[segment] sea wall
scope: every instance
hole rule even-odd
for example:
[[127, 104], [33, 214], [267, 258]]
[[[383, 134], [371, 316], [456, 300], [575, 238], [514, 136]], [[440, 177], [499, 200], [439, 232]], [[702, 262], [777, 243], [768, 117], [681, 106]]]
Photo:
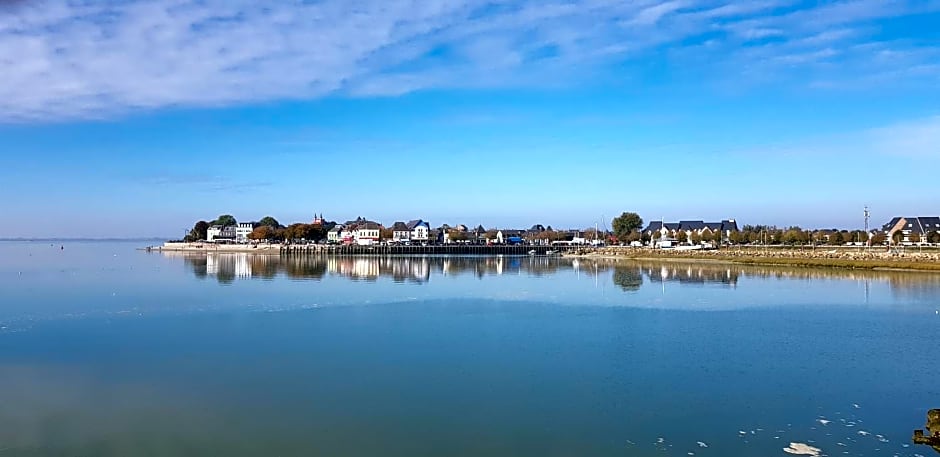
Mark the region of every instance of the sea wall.
[[933, 249], [908, 248], [900, 251], [888, 250], [883, 247], [869, 249], [857, 248], [806, 247], [802, 248], [726, 248], [715, 250], [687, 250], [611, 247], [593, 249], [587, 248], [573, 250], [565, 254], [578, 256], [643, 259], [704, 260], [727, 261], [738, 263], [855, 268], [872, 269], [883, 268], [915, 269], [940, 271], [940, 251]]

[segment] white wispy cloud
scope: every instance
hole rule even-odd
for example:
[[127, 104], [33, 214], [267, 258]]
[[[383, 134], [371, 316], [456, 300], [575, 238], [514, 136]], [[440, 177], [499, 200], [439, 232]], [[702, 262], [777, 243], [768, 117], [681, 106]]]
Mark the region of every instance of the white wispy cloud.
[[180, 106], [219, 106], [258, 101], [313, 98], [333, 94], [360, 96], [395, 95], [423, 89], [569, 85], [584, 81], [629, 62], [663, 56], [663, 47], [668, 46], [672, 57], [677, 65], [746, 66], [748, 71], [721, 73], [728, 79], [764, 73], [782, 76], [824, 87], [871, 77], [937, 82], [938, 72], [931, 67], [939, 49], [910, 39], [879, 39], [871, 23], [883, 18], [934, 12], [940, 9], [940, 0], [850, 0], [805, 7], [791, 0], [732, 2], [728, 0], [554, 0], [345, 0], [257, 2], [242, 0], [155, 0], [95, 1], [22, 0], [0, 4], [0, 121], [48, 121], [115, 116], [130, 111]]
[[874, 150], [889, 155], [898, 155], [919, 158], [940, 159], [940, 115], [927, 118], [908, 121], [870, 130], [864, 135]]

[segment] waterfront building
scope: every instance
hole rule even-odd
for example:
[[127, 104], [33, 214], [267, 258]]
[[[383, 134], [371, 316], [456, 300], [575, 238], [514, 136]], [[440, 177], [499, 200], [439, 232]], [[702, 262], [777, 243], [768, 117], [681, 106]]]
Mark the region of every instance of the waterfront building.
[[211, 242], [226, 241], [236, 241], [236, 226], [230, 226], [212, 225], [207, 230], [207, 241]]
[[407, 242], [411, 240], [412, 231], [405, 222], [395, 222], [392, 226], [392, 233], [393, 231], [392, 241], [401, 243], [402, 242]]
[[249, 240], [249, 236], [257, 225], [257, 222], [240, 222], [235, 226], [234, 231], [235, 235], [234, 239], [236, 243], [247, 243]]
[[380, 239], [380, 234], [382, 227], [380, 224], [370, 221], [363, 221], [365, 222], [360, 222], [352, 232], [353, 238], [356, 244], [361, 245], [370, 245], [378, 243]]
[[344, 244], [352, 244], [355, 240], [356, 231], [355, 230], [355, 226], [344, 225], [340, 232], [340, 242]]
[[337, 225], [330, 229], [327, 233], [327, 241], [332, 244], [339, 243], [342, 241], [341, 233], [344, 227], [343, 225]]
[[674, 239], [679, 232], [684, 232], [687, 238], [691, 238], [694, 233], [705, 238], [713, 234], [717, 231], [721, 232], [723, 239], [728, 239], [732, 232], [740, 231], [734, 219], [727, 219], [720, 222], [706, 222], [699, 220], [686, 220], [675, 223], [666, 223], [663, 221], [651, 221], [642, 233], [652, 237], [654, 233], [659, 232], [661, 239]]
[[882, 229], [889, 240], [893, 240], [896, 233], [901, 233], [900, 243], [913, 243], [912, 238], [917, 239], [919, 243], [927, 242], [930, 235], [934, 232], [940, 232], [940, 217], [894, 217], [887, 223], [883, 225]]
[[430, 237], [430, 227], [429, 223], [420, 219], [416, 219], [408, 222], [405, 227], [410, 231], [410, 240], [416, 242], [425, 243], [429, 241]]

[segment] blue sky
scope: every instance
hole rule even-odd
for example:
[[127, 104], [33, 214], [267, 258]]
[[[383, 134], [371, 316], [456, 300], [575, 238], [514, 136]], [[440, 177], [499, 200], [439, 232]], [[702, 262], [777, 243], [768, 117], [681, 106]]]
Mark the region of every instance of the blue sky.
[[864, 205], [870, 205], [877, 226], [893, 216], [940, 214], [940, 1], [845, 1], [607, 0], [481, 2], [472, 0], [259, 2], [220, 0], [182, 0], [71, 2], [24, 0], [0, 3], [0, 186], [5, 190], [0, 237], [113, 237], [181, 235], [195, 220], [230, 213], [245, 221], [271, 214], [283, 222], [308, 221], [316, 211], [338, 221], [363, 216], [385, 223], [416, 218], [454, 225], [588, 227], [624, 211], [638, 211], [644, 219], [737, 219], [740, 223], [797, 224], [807, 227], [860, 227]]

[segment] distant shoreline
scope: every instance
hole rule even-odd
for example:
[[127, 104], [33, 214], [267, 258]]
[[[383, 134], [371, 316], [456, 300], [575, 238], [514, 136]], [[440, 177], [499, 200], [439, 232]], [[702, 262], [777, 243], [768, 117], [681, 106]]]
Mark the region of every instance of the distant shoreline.
[[131, 242], [154, 241], [162, 241], [166, 238], [156, 237], [145, 237], [141, 238], [0, 238], [0, 242]]

